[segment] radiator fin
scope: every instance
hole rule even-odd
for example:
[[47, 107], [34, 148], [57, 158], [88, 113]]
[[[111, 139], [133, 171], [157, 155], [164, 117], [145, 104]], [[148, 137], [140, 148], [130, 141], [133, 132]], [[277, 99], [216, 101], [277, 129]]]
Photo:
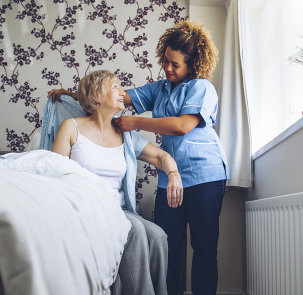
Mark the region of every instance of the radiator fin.
[[247, 290], [249, 295], [303, 295], [303, 193], [296, 194], [288, 195], [253, 201], [246, 202], [246, 232], [247, 254]]

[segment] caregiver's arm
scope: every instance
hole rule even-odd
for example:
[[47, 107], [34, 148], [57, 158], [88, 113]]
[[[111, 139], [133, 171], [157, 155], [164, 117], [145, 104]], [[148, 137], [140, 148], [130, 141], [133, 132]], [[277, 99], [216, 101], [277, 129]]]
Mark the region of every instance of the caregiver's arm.
[[[64, 94], [71, 96], [74, 100], [78, 100], [77, 97], [77, 93], [72, 92], [68, 90], [62, 88], [60, 89], [53, 89], [48, 92], [48, 98], [52, 97], [51, 98], [53, 102], [57, 101], [61, 102], [60, 96]], [[127, 92], [125, 91], [124, 101], [123, 101], [126, 106], [132, 105], [132, 102]]]
[[171, 135], [176, 136], [185, 135], [197, 126], [202, 118], [200, 114], [184, 114], [178, 117], [151, 118], [132, 116], [123, 116], [115, 119], [114, 121], [118, 128], [122, 131], [128, 131], [138, 129], [158, 133], [164, 135]]
[[140, 160], [142, 160], [151, 164], [165, 172], [168, 176], [167, 194], [168, 206], [175, 208], [182, 204], [183, 198], [183, 187], [182, 182], [175, 160], [166, 152], [150, 143], [148, 143], [143, 150], [138, 158]]

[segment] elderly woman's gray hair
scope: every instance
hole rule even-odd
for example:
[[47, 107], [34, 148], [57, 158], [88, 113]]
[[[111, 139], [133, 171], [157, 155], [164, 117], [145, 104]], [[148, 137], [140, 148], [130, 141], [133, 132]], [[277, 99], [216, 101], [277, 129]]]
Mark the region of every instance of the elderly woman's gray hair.
[[77, 92], [77, 98], [85, 113], [88, 115], [92, 114], [98, 107], [101, 102], [102, 97], [105, 95], [108, 87], [108, 82], [113, 81], [117, 81], [118, 77], [113, 73], [109, 71], [105, 70], [99, 70], [91, 73], [80, 80]]

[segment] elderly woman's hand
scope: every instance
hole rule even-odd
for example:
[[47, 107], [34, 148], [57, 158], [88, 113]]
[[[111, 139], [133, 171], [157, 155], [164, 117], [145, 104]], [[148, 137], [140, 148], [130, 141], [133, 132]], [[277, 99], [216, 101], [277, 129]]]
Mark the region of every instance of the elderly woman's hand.
[[168, 177], [167, 194], [168, 205], [173, 208], [176, 208], [182, 204], [183, 200], [183, 187], [181, 178], [179, 173], [177, 171], [175, 172], [169, 173]]
[[183, 189], [182, 180], [180, 175], [177, 169], [177, 165], [175, 161], [170, 154], [159, 148], [155, 146], [149, 142], [143, 149], [141, 153], [138, 157], [138, 159], [144, 161], [153, 165], [157, 168], [167, 173], [168, 177], [167, 192], [167, 199], [169, 207], [176, 208], [182, 204], [183, 200]]

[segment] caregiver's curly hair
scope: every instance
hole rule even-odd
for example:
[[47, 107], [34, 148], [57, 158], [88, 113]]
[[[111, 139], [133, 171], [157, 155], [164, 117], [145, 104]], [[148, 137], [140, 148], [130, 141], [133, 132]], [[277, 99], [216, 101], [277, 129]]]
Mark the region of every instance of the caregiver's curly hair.
[[167, 29], [160, 38], [156, 50], [156, 56], [158, 59], [158, 63], [162, 66], [164, 61], [165, 51], [168, 46], [175, 50], [180, 50], [185, 56], [185, 61], [191, 72], [191, 79], [200, 78], [211, 79], [217, 61], [218, 51], [211, 38], [209, 33], [202, 24], [187, 19], [181, 21], [172, 27]]

